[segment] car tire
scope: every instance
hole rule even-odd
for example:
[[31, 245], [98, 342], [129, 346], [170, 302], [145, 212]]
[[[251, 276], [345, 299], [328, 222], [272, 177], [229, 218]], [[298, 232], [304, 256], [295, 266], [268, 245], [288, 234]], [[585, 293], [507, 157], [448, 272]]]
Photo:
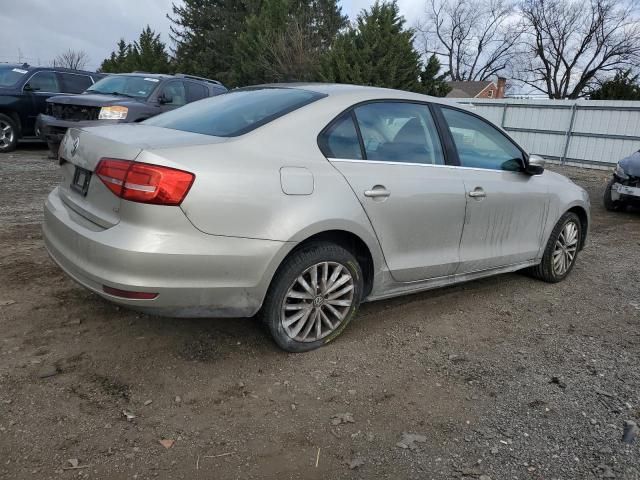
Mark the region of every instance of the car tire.
[[355, 257], [350, 251], [336, 244], [325, 242], [307, 244], [294, 251], [281, 265], [273, 279], [262, 308], [261, 315], [273, 338], [279, 347], [288, 352], [304, 352], [316, 349], [328, 343], [340, 335], [356, 314], [360, 305], [363, 288], [362, 269]]
[[612, 187], [615, 181], [613, 178], [608, 182], [603, 195], [603, 204], [606, 210], [611, 211], [620, 211], [624, 209], [624, 203], [620, 201], [616, 201], [612, 200]]
[[14, 120], [10, 117], [4, 114], [0, 114], [0, 153], [7, 153], [15, 150], [17, 145], [18, 137], [18, 129]]
[[535, 277], [549, 283], [556, 283], [561, 281], [568, 276], [574, 266], [581, 246], [582, 236], [582, 226], [579, 218], [574, 212], [567, 212], [558, 221], [551, 234], [546, 246], [541, 263], [529, 269], [529, 272]]

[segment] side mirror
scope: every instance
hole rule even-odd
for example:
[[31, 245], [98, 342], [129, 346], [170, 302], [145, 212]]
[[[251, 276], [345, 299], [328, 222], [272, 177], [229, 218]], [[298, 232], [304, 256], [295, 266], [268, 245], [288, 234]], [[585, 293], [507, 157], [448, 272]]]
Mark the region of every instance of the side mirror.
[[158, 102], [161, 104], [168, 104], [173, 102], [173, 98], [170, 96], [165, 94], [161, 94], [158, 98]]
[[28, 91], [30, 92], [39, 90], [41, 89], [32, 87], [30, 83], [24, 84], [23, 91]]
[[543, 157], [536, 155], [530, 155], [528, 165], [525, 171], [531, 175], [539, 175], [543, 173], [545, 168], [545, 161]]

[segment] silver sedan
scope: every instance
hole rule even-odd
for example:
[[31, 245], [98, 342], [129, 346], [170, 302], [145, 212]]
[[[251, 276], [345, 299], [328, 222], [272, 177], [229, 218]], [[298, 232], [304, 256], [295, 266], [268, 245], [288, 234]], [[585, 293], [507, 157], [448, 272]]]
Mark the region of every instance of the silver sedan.
[[354, 318], [361, 302], [402, 295], [522, 269], [545, 281], [558, 282], [568, 276], [587, 237], [590, 207], [587, 193], [563, 176], [544, 170], [542, 159], [529, 155], [503, 131], [471, 111], [440, 99], [400, 91], [343, 85], [295, 84], [245, 88], [189, 105], [141, 123], [69, 130], [59, 151], [63, 181], [46, 199], [44, 237], [50, 255], [70, 277], [108, 300], [146, 313], [184, 317], [239, 317], [260, 314], [280, 348], [296, 352], [314, 349], [336, 338]]

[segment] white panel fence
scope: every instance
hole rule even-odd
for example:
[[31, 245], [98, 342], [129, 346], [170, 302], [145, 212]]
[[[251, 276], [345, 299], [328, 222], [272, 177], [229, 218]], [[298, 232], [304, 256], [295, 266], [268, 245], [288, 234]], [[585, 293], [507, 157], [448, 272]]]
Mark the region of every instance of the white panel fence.
[[457, 102], [464, 104], [480, 115], [501, 126], [530, 153], [541, 155], [548, 160], [594, 168], [609, 168], [619, 160], [640, 149], [640, 101], [550, 100], [490, 99], [452, 99]]

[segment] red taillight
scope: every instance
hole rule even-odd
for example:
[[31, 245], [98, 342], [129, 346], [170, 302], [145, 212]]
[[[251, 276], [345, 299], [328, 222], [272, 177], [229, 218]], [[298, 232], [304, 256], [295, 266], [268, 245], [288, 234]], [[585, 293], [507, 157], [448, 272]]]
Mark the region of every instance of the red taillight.
[[148, 300], [155, 299], [158, 295], [158, 293], [144, 292], [130, 291], [118, 289], [104, 285], [103, 286], [103, 291], [108, 294], [114, 296], [122, 298], [131, 299], [135, 299]]
[[116, 195], [124, 199], [136, 202], [175, 206], [179, 205], [184, 199], [195, 179], [195, 175], [189, 172], [162, 166], [108, 158], [102, 158], [95, 169], [96, 174], [109, 189]]

